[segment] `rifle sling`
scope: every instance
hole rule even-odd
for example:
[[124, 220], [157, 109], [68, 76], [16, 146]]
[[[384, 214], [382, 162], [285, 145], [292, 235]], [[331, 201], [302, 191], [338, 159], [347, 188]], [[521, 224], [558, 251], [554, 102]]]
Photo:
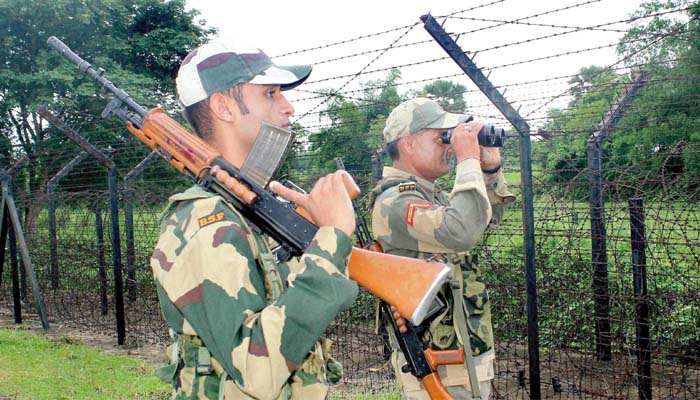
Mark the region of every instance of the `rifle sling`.
[[[464, 362], [467, 370], [471, 388], [472, 396], [475, 399], [480, 400], [481, 398], [479, 383], [476, 373], [474, 358], [469, 337], [469, 333], [466, 318], [464, 306], [463, 291], [462, 289], [463, 279], [456, 278], [449, 283], [451, 288], [454, 304], [454, 317], [458, 334], [464, 349]], [[461, 276], [461, 272], [458, 276], [456, 273], [455, 277]], [[459, 265], [456, 266], [459, 273]]]

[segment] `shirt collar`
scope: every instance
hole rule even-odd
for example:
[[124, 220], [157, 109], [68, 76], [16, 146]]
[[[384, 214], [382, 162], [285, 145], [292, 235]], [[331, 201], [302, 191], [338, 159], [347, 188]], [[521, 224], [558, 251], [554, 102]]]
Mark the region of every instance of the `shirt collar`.
[[389, 166], [384, 166], [383, 171], [383, 178], [401, 178], [408, 179], [414, 181], [427, 191], [427, 192], [432, 193], [439, 191], [439, 187], [434, 183], [424, 179], [411, 174], [405, 171]]

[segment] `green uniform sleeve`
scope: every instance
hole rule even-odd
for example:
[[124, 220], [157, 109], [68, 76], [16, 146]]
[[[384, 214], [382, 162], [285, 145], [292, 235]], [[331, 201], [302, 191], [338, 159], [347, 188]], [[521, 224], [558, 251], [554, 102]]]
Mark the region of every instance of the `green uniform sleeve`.
[[267, 304], [264, 274], [256, 264], [254, 234], [240, 216], [217, 196], [181, 203], [166, 222], [151, 262], [154, 275], [172, 307], [163, 307], [166, 319], [177, 332], [198, 336], [216, 360], [241, 389], [252, 397], [267, 398], [280, 391], [291, 374], [303, 360], [338, 312], [350, 306], [357, 295], [357, 284], [347, 278], [346, 262], [352, 247], [350, 238], [340, 231], [329, 227], [320, 229], [294, 270], [280, 264], [289, 286], [275, 302]]
[[475, 245], [491, 220], [491, 207], [478, 160], [470, 159], [458, 164], [453, 189], [449, 196], [449, 204], [444, 206], [430, 201], [419, 190], [409, 190], [401, 191], [399, 187], [392, 187], [377, 198], [372, 215], [375, 237], [386, 247], [393, 249], [409, 249], [429, 253], [451, 253], [468, 251]]

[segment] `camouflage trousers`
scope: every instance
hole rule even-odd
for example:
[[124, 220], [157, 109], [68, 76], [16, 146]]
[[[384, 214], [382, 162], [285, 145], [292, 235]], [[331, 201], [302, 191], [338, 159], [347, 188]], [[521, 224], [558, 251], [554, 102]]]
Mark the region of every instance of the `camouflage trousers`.
[[[438, 366], [438, 373], [443, 384], [452, 397], [457, 400], [472, 400], [471, 387], [466, 367], [463, 365], [450, 365]], [[401, 366], [405, 365], [406, 361], [402, 352], [398, 350], [394, 350], [391, 359], [400, 389], [400, 395], [402, 400], [430, 400], [430, 397], [421, 383], [410, 373], [406, 373], [401, 370]], [[474, 358], [476, 372], [479, 383], [480, 394], [482, 400], [489, 400], [491, 389], [491, 382], [494, 377], [494, 369], [495, 351], [492, 349]], [[398, 348], [393, 341], [391, 337], [393, 349]]]
[[[245, 392], [227, 376], [219, 362], [211, 355], [198, 337], [180, 334], [178, 340], [169, 349], [172, 362], [155, 372], [164, 382], [173, 384], [172, 400], [201, 400], [256, 399]], [[314, 350], [310, 352], [285, 385], [280, 391], [273, 388], [255, 388], [255, 392], [262, 393], [269, 389], [269, 395], [263, 398], [273, 400], [322, 400], [327, 398], [328, 381], [335, 383], [342, 378], [342, 367], [328, 354], [331, 346], [331, 341], [321, 337]]]

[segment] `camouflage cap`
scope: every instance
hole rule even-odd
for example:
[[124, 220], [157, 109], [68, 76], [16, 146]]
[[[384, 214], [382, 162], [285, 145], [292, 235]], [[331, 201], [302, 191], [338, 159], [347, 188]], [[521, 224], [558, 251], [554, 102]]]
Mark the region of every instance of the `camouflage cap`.
[[312, 65], [286, 66], [276, 66], [261, 49], [239, 48], [227, 43], [217, 42], [211, 42], [201, 46], [189, 53], [180, 66], [176, 80], [178, 99], [182, 105], [186, 107], [205, 99], [212, 94], [229, 88], [239, 83], [251, 83], [265, 85], [280, 86], [282, 90], [292, 89], [305, 81], [312, 71]]
[[394, 108], [387, 119], [383, 134], [385, 143], [388, 143], [410, 134], [414, 134], [424, 129], [432, 128], [441, 129], [446, 129], [453, 128], [460, 124], [469, 120], [469, 116], [461, 114], [449, 113], [443, 110], [437, 102], [426, 98], [416, 98], [404, 102]]

